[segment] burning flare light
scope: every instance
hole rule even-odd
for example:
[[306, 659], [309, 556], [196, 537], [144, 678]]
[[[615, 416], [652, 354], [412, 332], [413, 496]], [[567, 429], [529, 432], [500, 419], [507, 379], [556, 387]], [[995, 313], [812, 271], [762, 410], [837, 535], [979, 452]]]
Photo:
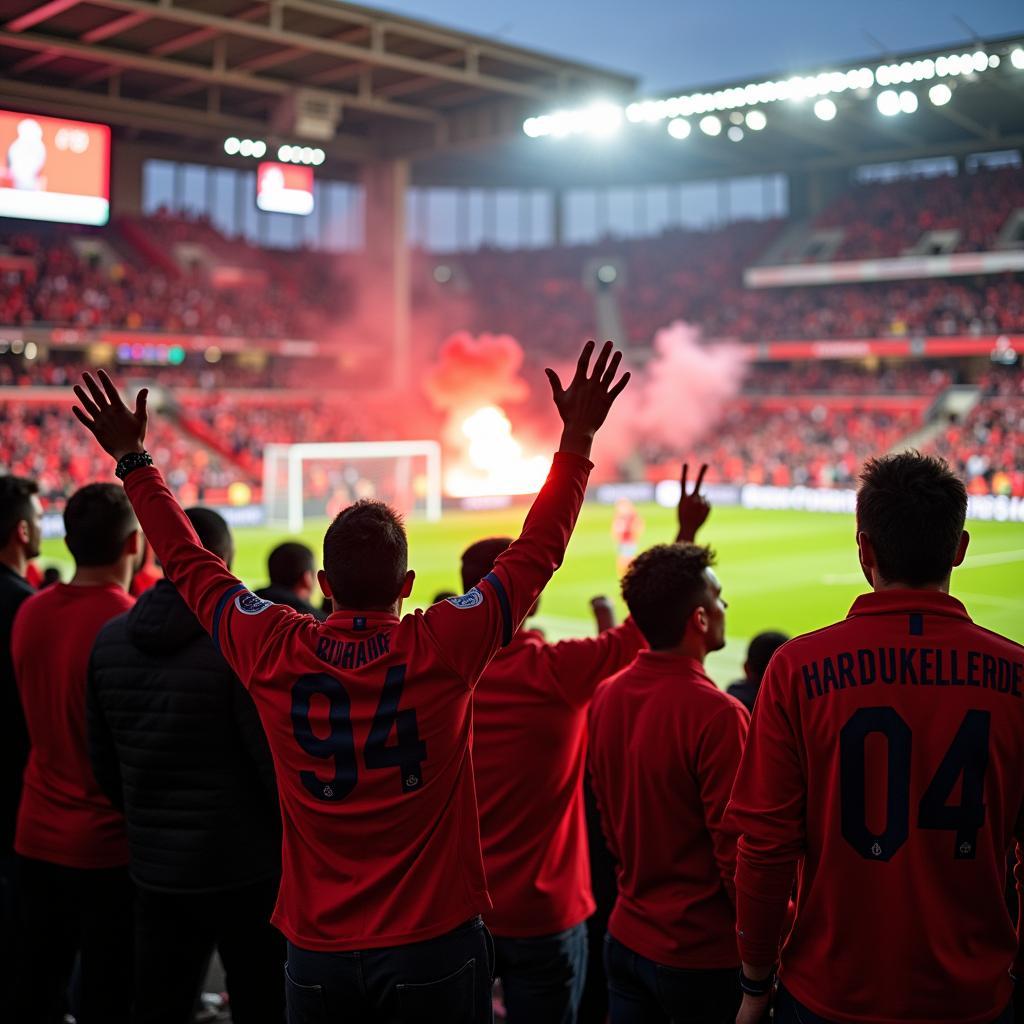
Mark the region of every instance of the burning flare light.
[[465, 462], [446, 473], [446, 491], [454, 497], [469, 497], [527, 494], [538, 492], [543, 483], [550, 465], [549, 460], [542, 456], [524, 457], [522, 446], [513, 436], [511, 423], [500, 407], [489, 405], [475, 410], [462, 421], [460, 430], [465, 439]]

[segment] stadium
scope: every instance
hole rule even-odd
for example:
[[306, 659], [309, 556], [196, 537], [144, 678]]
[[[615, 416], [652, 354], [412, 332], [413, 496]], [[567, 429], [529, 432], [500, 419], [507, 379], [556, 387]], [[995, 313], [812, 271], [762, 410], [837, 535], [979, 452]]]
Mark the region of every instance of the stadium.
[[[130, 582], [133, 598], [167, 577], [243, 683], [226, 625], [246, 635], [278, 612], [269, 553], [293, 541], [315, 553], [303, 576], [302, 609], [326, 615], [392, 604], [343, 604], [325, 541], [352, 503], [381, 500], [404, 517], [414, 579], [396, 600], [427, 623], [441, 596], [485, 622], [497, 600], [510, 638], [509, 598], [493, 557], [470, 579], [462, 555], [475, 540], [518, 537], [551, 468], [584, 343], [612, 339], [631, 380], [587, 437], [593, 463], [577, 522], [532, 624], [547, 643], [598, 635], [592, 598], [608, 597], [613, 621], [639, 617], [619, 581], [639, 551], [684, 540], [684, 511], [703, 498], [699, 542], [714, 548], [714, 599], [728, 602], [726, 639], [698, 659], [719, 691], [749, 676], [751, 641], [768, 630], [794, 638], [839, 623], [873, 579], [855, 516], [862, 471], [871, 459], [910, 451], [944, 459], [966, 493], [967, 557], [955, 562], [950, 592], [1013, 653], [994, 654], [991, 689], [1019, 687], [1024, 498], [1024, 31], [983, 37], [972, 30], [944, 46], [795, 66], [666, 90], [581, 58], [335, 0], [9, 0], [0, 15], [0, 476], [32, 480], [42, 538], [27, 558], [30, 528], [6, 491], [0, 551], [22, 551], [7, 567], [44, 593], [97, 566], [74, 553], [75, 492], [115, 480], [111, 448], [103, 444], [101, 417], [119, 406], [94, 377], [107, 372], [130, 410], [148, 394], [145, 450], [181, 507], [213, 510], [229, 532], [230, 570], [252, 593], [197, 611], [128, 483], [136, 465], [116, 463], [143, 528]], [[36, 947], [56, 960], [30, 1012], [19, 1002], [10, 1021], [285, 1020], [282, 1012], [192, 994], [184, 1016], [89, 1010], [84, 950], [45, 931]], [[895, 1000], [888, 1016], [810, 996], [798, 967], [800, 915], [814, 914], [813, 894], [801, 893], [779, 977], [815, 1015], [777, 1020], [1019, 1021], [951, 996], [944, 1012]], [[1005, 748], [1000, 791], [969, 798], [965, 721], [935, 747], [949, 777], [931, 826], [921, 797], [920, 827], [965, 833], [965, 807], [994, 823], [1022, 754]], [[390, 673], [367, 710], [366, 766], [401, 767], [403, 799], [420, 788], [419, 760], [402, 751], [421, 736], [398, 709], [403, 687]], [[357, 783], [344, 774], [334, 698], [315, 688], [292, 718], [310, 793], [336, 763], [335, 791]], [[515, 1003], [511, 968], [493, 996], [498, 1020], [698, 1020], [662, 1009], [631, 1017], [588, 994], [561, 1018]], [[356, 930], [373, 942], [332, 945], [326, 916], [307, 952], [403, 948], [378, 936], [441, 935], [365, 908]], [[895, 735], [872, 725], [887, 738], [889, 783], [868, 771], [867, 815], [888, 869]], [[16, 918], [14, 819], [5, 826], [3, 989], [15, 984]], [[25, 690], [5, 604], [4, 719], [20, 721]], [[425, 1001], [414, 1017], [369, 1013], [353, 1020], [490, 1020]], [[931, 490], [905, 531], [925, 537], [943, 499]], [[86, 766], [84, 681], [71, 674], [80, 723], [67, 726]], [[503, 929], [483, 913], [500, 943], [575, 928]], [[139, 885], [129, 777], [122, 766], [133, 883]], [[365, 538], [344, 571], [380, 572]], [[336, 1019], [307, 1009], [289, 988], [288, 1022]], [[273, 922], [295, 947], [299, 917], [285, 919], [286, 885]], [[285, 764], [263, 705], [255, 699], [279, 777]], [[21, 792], [13, 726], [4, 791]], [[486, 771], [476, 766], [488, 882]], [[529, 760], [531, 740], [498, 740], [508, 758]], [[582, 777], [588, 712], [576, 706], [579, 766]], [[690, 960], [649, 954], [654, 968], [690, 970]], [[53, 859], [67, 869], [113, 868], [100, 860]], [[335, 825], [374, 807], [350, 797]], [[205, 985], [222, 989], [225, 947]], [[552, 403], [546, 367], [568, 388]], [[478, 728], [490, 727], [490, 710], [476, 697]], [[969, 904], [976, 891], [958, 881], [950, 889]], [[584, 815], [579, 777], [571, 813]], [[272, 655], [247, 663], [256, 677]]]

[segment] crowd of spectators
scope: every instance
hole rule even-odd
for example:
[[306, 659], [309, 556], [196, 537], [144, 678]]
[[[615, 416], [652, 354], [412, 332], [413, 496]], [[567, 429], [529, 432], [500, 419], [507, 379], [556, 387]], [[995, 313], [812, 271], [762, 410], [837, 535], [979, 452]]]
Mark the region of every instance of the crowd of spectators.
[[844, 232], [842, 243], [830, 258], [840, 260], [897, 256], [913, 246], [926, 231], [953, 230], [960, 232], [955, 251], [973, 252], [991, 249], [1009, 214], [1024, 207], [1024, 175], [1020, 168], [1008, 167], [952, 176], [907, 179], [895, 182], [858, 185], [843, 193], [814, 223], [819, 227], [841, 227]]
[[[321, 336], [338, 310], [344, 294], [330, 279], [330, 260], [308, 254], [264, 254], [264, 267], [257, 277], [218, 281], [210, 264], [167, 261], [159, 265], [135, 250], [114, 228], [102, 235], [117, 258], [110, 261], [97, 255], [80, 255], [65, 232], [51, 230], [0, 237], [0, 250], [8, 259], [0, 274], [0, 323], [8, 326], [55, 325], [85, 329], [99, 327], [146, 331], [271, 338], [308, 338]], [[163, 226], [183, 232], [197, 231], [197, 225], [169, 220]], [[200, 240], [213, 229], [200, 231]]]
[[744, 379], [744, 391], [751, 394], [780, 395], [807, 394], [860, 395], [874, 394], [935, 396], [962, 378], [963, 370], [951, 361], [948, 365], [927, 361], [875, 366], [862, 364], [815, 360], [802, 363], [762, 363], [749, 366]]
[[1024, 496], [1024, 390], [1016, 397], [997, 397], [980, 402], [962, 422], [951, 422], [933, 443], [933, 450], [947, 459], [966, 483], [969, 493]]

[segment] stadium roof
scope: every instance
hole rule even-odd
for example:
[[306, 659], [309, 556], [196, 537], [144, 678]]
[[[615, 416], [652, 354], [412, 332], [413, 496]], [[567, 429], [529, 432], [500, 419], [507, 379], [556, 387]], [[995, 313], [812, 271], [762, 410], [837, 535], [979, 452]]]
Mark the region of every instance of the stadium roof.
[[418, 166], [417, 177], [439, 183], [604, 186], [696, 180], [814, 170], [1024, 147], [1024, 34], [987, 40], [977, 39], [925, 51], [889, 55], [708, 86], [677, 95], [636, 98], [627, 104], [604, 97], [580, 108], [535, 108], [519, 135], [485, 151], [436, 155]]
[[[330, 177], [350, 177], [361, 163], [392, 156], [410, 157], [418, 184], [529, 187], [603, 186], [671, 182], [846, 167], [858, 164], [1024, 147], [1024, 35], [984, 40], [716, 85], [674, 96], [638, 97], [635, 80], [625, 75], [335, 0], [6, 0], [0, 25], [0, 84], [7, 106], [103, 122], [153, 156], [238, 166], [221, 148], [229, 135], [323, 147]], [[891, 117], [881, 112], [883, 103], [896, 104]]]
[[330, 161], [357, 163], [384, 156], [434, 151], [458, 144], [477, 144], [518, 132], [522, 119], [534, 109], [581, 101], [596, 93], [628, 98], [636, 84], [628, 76], [335, 0], [8, 0], [0, 17], [0, 81], [6, 103], [32, 107], [37, 112], [105, 121], [155, 145], [166, 143], [180, 160], [193, 148], [197, 159], [211, 158], [209, 140], [241, 135], [301, 142], [303, 133], [295, 129], [296, 114], [328, 121], [334, 138], [321, 143]]

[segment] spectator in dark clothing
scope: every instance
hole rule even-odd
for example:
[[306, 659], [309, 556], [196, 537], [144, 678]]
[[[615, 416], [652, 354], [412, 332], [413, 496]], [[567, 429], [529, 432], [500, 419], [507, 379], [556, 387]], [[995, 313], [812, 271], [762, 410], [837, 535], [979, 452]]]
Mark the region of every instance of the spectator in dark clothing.
[[732, 683], [727, 689], [728, 694], [741, 702], [752, 715], [756, 697], [769, 662], [775, 651], [790, 639], [788, 635], [775, 631], [765, 631], [754, 637], [749, 644], [744, 668], [745, 678]]
[[13, 669], [10, 640], [15, 615], [21, 603], [35, 592], [25, 579], [28, 562], [40, 553], [42, 507], [34, 481], [14, 476], [2, 476], [0, 480], [0, 993], [9, 991], [15, 925], [13, 896], [14, 836], [24, 768], [28, 752], [28, 737]]
[[[90, 665], [87, 704], [90, 756], [97, 780], [116, 806], [123, 808], [127, 824], [131, 873], [138, 889], [136, 916], [136, 994], [134, 1024], [185, 1024], [190, 1018], [214, 945], [224, 964], [235, 1024], [279, 1024], [284, 1020], [283, 939], [269, 923], [279, 879], [280, 820], [271, 755], [253, 702], [172, 584], [163, 578], [141, 596], [132, 610], [109, 623], [97, 638]], [[230, 565], [234, 549], [227, 522], [211, 509], [193, 508], [186, 513], [204, 546]]]
[[285, 542], [272, 549], [268, 561], [269, 586], [256, 591], [257, 595], [278, 604], [284, 604], [303, 614], [310, 614], [322, 621], [327, 615], [310, 604], [316, 584], [316, 576], [313, 551], [305, 545], [298, 542]]

